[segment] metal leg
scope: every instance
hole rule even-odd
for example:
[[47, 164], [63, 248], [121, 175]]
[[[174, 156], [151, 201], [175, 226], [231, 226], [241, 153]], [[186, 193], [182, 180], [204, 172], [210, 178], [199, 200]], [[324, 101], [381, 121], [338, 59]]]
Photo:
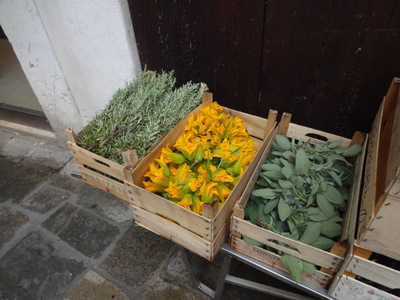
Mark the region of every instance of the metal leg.
[[287, 291], [270, 286], [251, 281], [237, 277], [233, 276], [227, 275], [225, 279], [226, 282], [232, 284], [249, 289], [279, 297], [283, 299], [298, 300], [312, 300], [315, 298], [312, 298], [295, 293]]
[[232, 258], [231, 256], [226, 255], [225, 257], [224, 255], [223, 263], [220, 270], [219, 274], [216, 288], [214, 296], [214, 299], [219, 299], [222, 295], [224, 289], [226, 277], [227, 277], [229, 271]]
[[183, 255], [182, 256], [184, 263], [190, 274], [193, 280], [198, 284], [200, 280], [199, 281], [198, 269], [197, 271], [194, 267], [194, 264], [190, 263], [190, 258], [191, 254], [189, 251], [182, 247], [179, 247], [182, 252]]

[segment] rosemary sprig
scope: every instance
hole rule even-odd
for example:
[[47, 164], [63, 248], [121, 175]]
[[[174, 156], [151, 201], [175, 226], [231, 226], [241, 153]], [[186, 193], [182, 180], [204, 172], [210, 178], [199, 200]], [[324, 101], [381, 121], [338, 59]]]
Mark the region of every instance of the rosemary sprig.
[[173, 76], [174, 72], [165, 72], [157, 73], [144, 71], [134, 80], [115, 92], [106, 108], [93, 119], [77, 136], [77, 144], [81, 147], [108, 159], [122, 163], [122, 157], [120, 152], [135, 149], [139, 157], [144, 157], [154, 143], [173, 128], [179, 121], [200, 104], [201, 97], [205, 90], [200, 89], [200, 85], [189, 82], [178, 88], [174, 88], [176, 81]]

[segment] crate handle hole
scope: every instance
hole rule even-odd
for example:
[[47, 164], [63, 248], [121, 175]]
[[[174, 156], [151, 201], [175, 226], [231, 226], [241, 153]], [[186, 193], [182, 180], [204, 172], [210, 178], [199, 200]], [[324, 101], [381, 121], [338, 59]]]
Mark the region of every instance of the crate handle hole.
[[105, 166], [109, 167], [110, 169], [110, 165], [102, 161], [95, 159], [94, 160], [94, 161]]
[[325, 142], [329, 141], [327, 140], [329, 139], [324, 136], [318, 134], [312, 133], [309, 133], [305, 134], [305, 136], [315, 139], [317, 139]]

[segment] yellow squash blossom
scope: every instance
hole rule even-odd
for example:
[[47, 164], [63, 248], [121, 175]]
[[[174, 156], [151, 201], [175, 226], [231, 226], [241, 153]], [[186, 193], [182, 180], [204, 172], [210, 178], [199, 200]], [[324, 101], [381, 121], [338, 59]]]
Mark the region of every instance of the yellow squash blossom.
[[166, 147], [162, 149], [162, 153], [165, 159], [165, 162], [169, 163], [170, 162], [177, 164], [181, 164], [185, 162], [186, 160], [186, 158], [182, 154], [174, 152], [168, 147], [168, 144]]
[[204, 202], [208, 202], [213, 201], [218, 199], [218, 192], [216, 188], [217, 184], [218, 183], [212, 182], [207, 182], [209, 183], [204, 183], [197, 193], [195, 194], [198, 196], [200, 196], [201, 201]]
[[185, 208], [190, 210], [191, 208], [192, 203], [193, 205], [193, 196], [190, 194], [185, 194], [181, 200], [182, 201], [177, 202], [177, 204]]
[[182, 199], [185, 194], [184, 193], [182, 190], [182, 185], [180, 185], [175, 182], [170, 181], [168, 186], [169, 187], [165, 188], [165, 192], [168, 193], [168, 199], [175, 201], [178, 201]]
[[145, 175], [147, 179], [144, 183], [146, 189], [159, 194], [168, 199], [196, 213], [202, 214], [202, 207], [205, 202], [217, 200], [219, 208], [229, 195], [234, 187], [253, 158], [257, 151], [252, 140], [243, 124], [243, 120], [238, 117], [234, 118], [223, 112], [224, 108], [214, 101], [211, 105], [202, 108], [196, 116], [192, 114], [189, 118], [183, 134], [179, 137], [174, 145], [175, 150], [165, 147], [162, 151], [161, 157], [153, 162]]

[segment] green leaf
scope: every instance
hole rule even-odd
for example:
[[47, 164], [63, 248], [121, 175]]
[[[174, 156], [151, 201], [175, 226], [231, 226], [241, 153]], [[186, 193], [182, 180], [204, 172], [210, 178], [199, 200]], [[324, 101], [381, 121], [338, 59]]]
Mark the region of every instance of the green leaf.
[[281, 171], [281, 167], [275, 164], [267, 163], [266, 163], [262, 165], [262, 170], [267, 171], [275, 171], [279, 172]]
[[315, 195], [318, 191], [319, 189], [319, 184], [315, 184], [312, 189], [311, 194], [311, 195]]
[[340, 178], [336, 173], [332, 171], [328, 171], [328, 172], [330, 175], [339, 186], [342, 186], [342, 182]]
[[247, 243], [255, 246], [262, 247], [264, 244], [258, 241], [246, 236], [242, 235], [244, 241]]
[[282, 197], [281, 199], [280, 197], [278, 205], [278, 210], [279, 218], [282, 222], [286, 220], [289, 216], [291, 212], [291, 208], [290, 207], [285, 201]]
[[305, 212], [309, 215], [316, 215], [321, 213], [321, 210], [317, 207], [310, 207], [306, 209], [305, 208]]
[[251, 223], [255, 224], [256, 222], [257, 216], [258, 218], [258, 208], [253, 206], [249, 206], [247, 209], [247, 213], [251, 222]]
[[260, 197], [264, 199], [272, 199], [276, 198], [276, 194], [272, 189], [268, 188], [263, 188], [265, 189], [261, 189], [253, 190], [252, 195], [257, 196], [255, 197]]
[[274, 141], [270, 144], [272, 144], [272, 148], [280, 152], [284, 152], [285, 150], [281, 148], [277, 142]]
[[332, 149], [338, 147], [342, 144], [343, 141], [342, 140], [338, 140], [336, 141], [331, 141], [328, 145], [329, 148]]
[[257, 217], [263, 220], [264, 220], [264, 208], [265, 204], [264, 203], [260, 203], [258, 207], [258, 210]]
[[293, 167], [289, 166], [284, 166], [281, 170], [281, 172], [284, 176], [286, 179], [290, 179], [293, 174]]
[[308, 173], [310, 166], [310, 162], [304, 149], [302, 148], [301, 148], [296, 152], [295, 165], [295, 170], [296, 174], [303, 175], [309, 174]]
[[287, 180], [283, 180], [279, 179], [278, 182], [281, 187], [281, 188], [285, 189], [289, 189], [293, 188], [293, 186], [292, 182]]
[[295, 153], [291, 151], [286, 151], [282, 153], [282, 156], [288, 160], [293, 160], [295, 157]]
[[266, 171], [261, 173], [263, 174], [263, 175], [269, 178], [274, 180], [279, 179], [283, 179], [285, 177], [281, 171]]
[[316, 266], [313, 264], [306, 261], [303, 261], [303, 272], [310, 274], [313, 274], [316, 270]]
[[328, 220], [329, 221], [325, 221], [321, 222], [321, 234], [322, 234], [327, 237], [332, 238], [333, 238], [341, 234], [342, 230], [342, 226], [339, 224], [335, 222]]
[[302, 260], [294, 256], [285, 253], [285, 254], [282, 255], [280, 259], [282, 263], [291, 275], [294, 281], [298, 283], [300, 283], [302, 279], [303, 264]]
[[339, 215], [337, 215], [333, 217], [328, 220], [328, 221], [333, 222], [341, 222], [343, 221], [343, 217], [342, 219]]
[[316, 208], [320, 211], [319, 212], [318, 214], [312, 214], [308, 216], [311, 221], [318, 222], [324, 221], [329, 219], [329, 217], [324, 214], [319, 208]]
[[323, 236], [320, 236], [311, 246], [327, 251], [329, 251], [332, 247], [334, 243], [335, 242], [331, 239], [327, 238]]
[[284, 150], [288, 150], [291, 149], [291, 144], [289, 140], [286, 136], [280, 135], [276, 135], [276, 141], [280, 148]]
[[295, 238], [297, 240], [299, 237], [299, 232], [297, 227], [292, 221], [288, 220], [287, 222], [288, 226], [293, 238]]
[[342, 155], [346, 157], [349, 157], [354, 156], [361, 152], [362, 148], [362, 146], [358, 144], [354, 144], [352, 145], [343, 151]]
[[312, 194], [310, 194], [310, 195], [307, 202], [306, 206], [308, 207], [312, 205], [315, 201], [315, 196]]
[[278, 204], [278, 199], [273, 199], [275, 200], [271, 200], [266, 203], [264, 207], [264, 214], [266, 215], [270, 213]]
[[300, 240], [302, 242], [309, 245], [313, 244], [317, 240], [321, 233], [321, 223], [317, 222], [309, 222], [308, 221], [307, 226]]
[[351, 165], [342, 155], [332, 154], [328, 156], [327, 161], [328, 162], [340, 161], [345, 163], [345, 164], [349, 166], [350, 165]]
[[321, 194], [317, 194], [317, 204], [318, 206], [325, 215], [329, 218], [333, 217], [334, 215], [334, 206]]
[[331, 203], [340, 205], [343, 201], [343, 198], [339, 190], [334, 187], [330, 185], [328, 185], [326, 191], [321, 194]]
[[269, 187], [270, 185], [268, 181], [263, 178], [259, 178], [256, 182], [256, 184], [257, 184], [264, 187]]

